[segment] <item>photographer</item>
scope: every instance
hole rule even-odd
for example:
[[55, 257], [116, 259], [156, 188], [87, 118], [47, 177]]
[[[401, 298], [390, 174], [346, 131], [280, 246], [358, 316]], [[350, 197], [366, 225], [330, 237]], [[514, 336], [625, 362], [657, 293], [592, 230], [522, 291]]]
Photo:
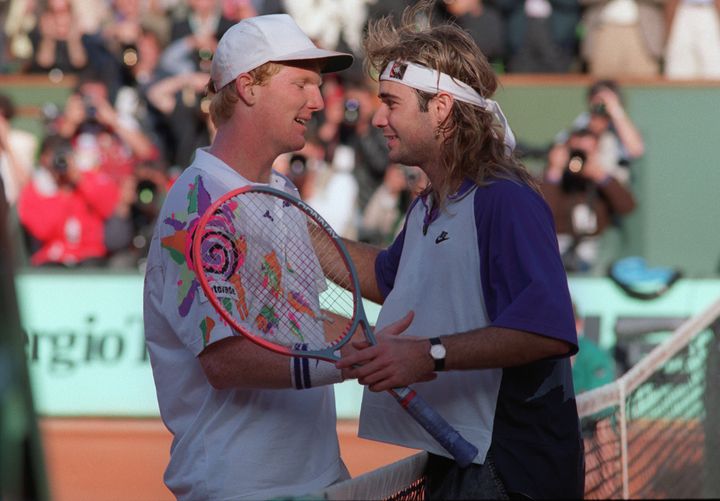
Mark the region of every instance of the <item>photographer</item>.
[[81, 170], [99, 169], [109, 175], [119, 183], [133, 174], [135, 166], [140, 161], [156, 159], [159, 155], [159, 150], [133, 117], [120, 112], [110, 100], [109, 89], [98, 73], [93, 70], [89, 70], [81, 74], [76, 88], [67, 100], [62, 114], [55, 119], [51, 126], [59, 134], [71, 140], [76, 157], [77, 166]]
[[104, 241], [104, 223], [113, 214], [119, 199], [119, 189], [110, 177], [97, 170], [81, 171], [77, 166], [70, 142], [65, 138], [56, 135], [46, 137], [42, 144], [39, 159], [39, 166], [32, 179], [22, 190], [18, 202], [18, 213], [21, 224], [33, 242], [31, 265], [90, 266], [103, 264], [107, 253]]
[[[615, 80], [602, 79], [594, 82], [588, 87], [586, 96], [587, 110], [577, 116], [570, 127], [570, 131], [587, 128], [597, 136], [599, 154], [608, 171], [621, 183], [628, 185], [630, 181], [630, 168], [633, 162], [643, 156], [645, 151], [643, 136], [627, 112], [619, 84]], [[563, 131], [557, 135], [555, 144], [567, 142], [569, 131]]]
[[205, 88], [210, 78], [208, 72], [194, 71], [179, 74], [160, 79], [148, 87], [147, 96], [150, 105], [159, 112], [158, 128], [162, 131], [162, 147], [164, 154], [170, 165], [179, 166], [190, 165], [196, 148], [209, 145], [213, 134], [213, 127], [208, 115], [209, 101], [205, 96]]
[[572, 272], [589, 272], [596, 263], [599, 238], [614, 221], [616, 217], [631, 213], [635, 206], [635, 201], [631, 192], [611, 174], [607, 165], [602, 162], [598, 147], [598, 137], [590, 129], [581, 129], [572, 132], [565, 143], [556, 145], [550, 150], [541, 188], [547, 202], [552, 210], [561, 254], [567, 271]]

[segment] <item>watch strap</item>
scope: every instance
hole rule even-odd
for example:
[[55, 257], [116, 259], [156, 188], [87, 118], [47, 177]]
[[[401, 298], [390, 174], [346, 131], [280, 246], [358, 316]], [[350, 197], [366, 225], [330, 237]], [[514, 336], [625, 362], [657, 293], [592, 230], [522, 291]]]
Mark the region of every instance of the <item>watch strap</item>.
[[433, 356], [432, 350], [433, 346], [440, 345], [438, 346], [443, 346], [441, 341], [439, 337], [428, 338], [431, 345], [431, 356], [434, 362], [434, 371], [436, 372], [443, 371], [445, 367], [445, 353], [440, 359]]

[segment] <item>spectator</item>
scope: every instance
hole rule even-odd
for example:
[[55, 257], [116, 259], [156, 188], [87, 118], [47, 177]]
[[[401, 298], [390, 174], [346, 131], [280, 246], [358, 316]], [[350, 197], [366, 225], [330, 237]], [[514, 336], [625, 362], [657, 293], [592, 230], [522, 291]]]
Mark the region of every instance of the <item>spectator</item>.
[[400, 18], [400, 14], [408, 7], [416, 3], [415, 0], [370, 0], [370, 4], [368, 8], [368, 20], [378, 19], [382, 17], [390, 17], [396, 23]]
[[226, 0], [227, 2], [244, 3], [250, 3], [258, 15], [281, 14], [286, 12], [283, 5], [283, 0]]
[[669, 30], [667, 44], [665, 50], [665, 75], [672, 79], [720, 79], [720, 0], [668, 0], [665, 5], [667, 24]]
[[65, 138], [58, 136], [47, 136], [41, 146], [39, 165], [32, 180], [23, 188], [18, 201], [18, 213], [21, 224], [37, 245], [32, 247], [31, 265], [92, 266], [103, 264], [107, 256], [107, 250], [104, 241], [104, 224], [115, 211], [119, 197], [117, 185], [110, 177], [97, 170], [84, 171], [78, 168], [70, 142]]
[[145, 84], [153, 78], [158, 61], [159, 53], [167, 43], [169, 35], [169, 22], [157, 12], [153, 11], [138, 0], [113, 0], [110, 5], [110, 10], [98, 31], [83, 37], [90, 56], [90, 63], [98, 74], [102, 76], [108, 88], [111, 102], [115, 102], [120, 88], [127, 87], [133, 88], [141, 84]]
[[[622, 183], [628, 185], [630, 178], [630, 167], [632, 162], [643, 156], [645, 148], [642, 135], [625, 109], [621, 88], [615, 80], [598, 80], [589, 87], [587, 93], [588, 110], [580, 114], [573, 122], [571, 130], [589, 128], [599, 139], [599, 153], [603, 163], [611, 174]], [[556, 137], [556, 142], [565, 142], [568, 137], [568, 131], [563, 131]]]
[[616, 373], [615, 360], [609, 351], [599, 346], [597, 342], [589, 338], [585, 330], [585, 318], [579, 314], [575, 305], [573, 305], [579, 348], [578, 353], [571, 358], [572, 364], [573, 383], [576, 394], [588, 391], [613, 381]]
[[[373, 193], [382, 183], [389, 162], [387, 143], [381, 129], [373, 126], [371, 122], [373, 116], [379, 105], [379, 100], [377, 96], [377, 84], [365, 78], [361, 80], [350, 79], [345, 82], [345, 90], [340, 128], [340, 137], [343, 142], [350, 145], [356, 151], [356, 159], [355, 168], [353, 172], [357, 180], [359, 189], [358, 198], [358, 209], [363, 211]], [[332, 104], [328, 100], [328, 108]]]
[[607, 166], [603, 165], [599, 152], [597, 136], [588, 128], [572, 131], [566, 143], [554, 146], [550, 151], [541, 189], [553, 214], [560, 250], [566, 270], [570, 272], [593, 272], [597, 266], [599, 238], [613, 222], [613, 218], [631, 213], [635, 207], [635, 201], [632, 193], [610, 174]]
[[335, 148], [332, 162], [326, 172], [320, 173], [313, 188], [313, 194], [305, 201], [320, 214], [341, 237], [355, 239], [357, 238], [358, 212], [357, 204], [358, 184], [352, 173], [355, 166], [355, 151], [349, 146], [341, 144]]
[[361, 53], [361, 37], [368, 13], [367, 5], [370, 0], [345, 0], [341, 2], [334, 0], [284, 0], [284, 8], [298, 23], [305, 32], [321, 47], [334, 50], [349, 50], [357, 56]]
[[163, 161], [143, 161], [136, 165], [134, 176], [128, 178], [122, 183], [120, 200], [113, 215], [105, 224], [105, 242], [109, 252], [108, 267], [125, 268], [142, 267], [146, 257], [153, 229], [156, 222], [159, 210], [172, 181]]
[[508, 54], [507, 71], [514, 73], [565, 73], [571, 71], [576, 60], [577, 50], [577, 26], [580, 14], [580, 7], [577, 0], [496, 0], [507, 18]]
[[186, 12], [180, 12], [171, 24], [170, 35], [170, 45], [167, 49], [171, 54], [182, 55], [182, 70], [172, 71], [176, 73], [190, 70], [198, 70], [209, 72], [212, 58], [217, 46], [218, 41], [227, 30], [233, 25], [233, 21], [223, 16], [222, 6], [219, 0], [187, 0]]
[[212, 125], [209, 119], [208, 109], [209, 101], [205, 96], [205, 89], [210, 78], [208, 73], [198, 71], [170, 76], [156, 82], [148, 88], [147, 97], [151, 105], [161, 113], [162, 119], [158, 125], [163, 131], [164, 146], [163, 150], [170, 165], [179, 166], [186, 166], [190, 164], [196, 149], [210, 144]]
[[30, 34], [33, 47], [33, 56], [29, 71], [34, 73], [51, 71], [55, 73], [50, 75], [52, 80], [61, 79], [64, 74], [75, 74], [87, 66], [88, 60], [88, 55], [82, 42], [82, 33], [79, 28], [78, 16], [75, 5], [71, 0], [49, 0], [41, 12], [38, 24]]
[[4, 36], [6, 36], [8, 63], [16, 63], [21, 69], [25, 69], [31, 62], [33, 55], [33, 45], [29, 35], [34, 30], [37, 25], [38, 20], [37, 5], [36, 0], [10, 0], [7, 10], [7, 14], [3, 19], [2, 27]]
[[222, 10], [222, 16], [234, 22], [236, 22], [249, 17], [255, 17], [259, 14], [253, 2], [249, 0], [221, 0]]
[[666, 0], [579, 0], [584, 9], [581, 24], [584, 36], [581, 46], [582, 56], [588, 67], [588, 74], [602, 78], [637, 77], [652, 77], [660, 74], [660, 61], [662, 56], [665, 37], [665, 23], [662, 4]]
[[109, 100], [109, 91], [104, 81], [92, 72], [86, 72], [81, 76], [76, 89], [67, 99], [63, 113], [56, 120], [57, 131], [63, 136], [72, 140], [76, 155], [75, 162], [80, 170], [101, 170], [120, 183], [124, 178], [133, 174], [135, 164], [142, 160], [156, 159], [159, 151], [141, 128], [139, 124], [132, 116], [119, 113]]
[[494, 0], [444, 0], [440, 5], [441, 14], [453, 20], [472, 35], [474, 40], [490, 62], [497, 66], [503, 65], [505, 60], [506, 32], [505, 21]]
[[417, 167], [409, 167], [393, 163], [387, 167], [382, 184], [375, 190], [363, 211], [358, 240], [368, 243], [385, 247], [391, 244], [401, 229], [404, 221], [404, 217], [412, 201], [427, 185], [427, 179], [423, 171]]
[[15, 114], [15, 108], [13, 100], [8, 95], [0, 94], [0, 177], [4, 186], [5, 198], [9, 205], [13, 207], [21, 190], [31, 177], [37, 146], [37, 140], [32, 133], [13, 127], [11, 122]]

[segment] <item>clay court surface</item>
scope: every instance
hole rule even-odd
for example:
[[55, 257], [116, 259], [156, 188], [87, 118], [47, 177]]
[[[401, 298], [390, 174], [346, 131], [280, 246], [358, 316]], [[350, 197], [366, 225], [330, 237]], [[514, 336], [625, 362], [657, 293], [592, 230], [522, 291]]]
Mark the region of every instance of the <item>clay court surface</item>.
[[[62, 419], [41, 419], [40, 424], [51, 496], [54, 501], [73, 501], [82, 500], [105, 501], [161, 501], [174, 499], [162, 482], [162, 475], [169, 456], [171, 437], [159, 419]], [[340, 421], [337, 428], [340, 439], [341, 454], [352, 475], [357, 475], [414, 454], [415, 450], [403, 448], [357, 438], [357, 423], [353, 421]]]

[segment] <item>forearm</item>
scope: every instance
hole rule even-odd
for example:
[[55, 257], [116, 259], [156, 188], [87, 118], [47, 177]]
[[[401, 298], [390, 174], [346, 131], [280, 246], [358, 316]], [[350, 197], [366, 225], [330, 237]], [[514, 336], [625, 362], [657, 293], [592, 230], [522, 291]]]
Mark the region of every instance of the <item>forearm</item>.
[[632, 158], [640, 158], [644, 153], [644, 141], [640, 133], [624, 110], [621, 110], [613, 116], [613, 124], [620, 140]]
[[217, 389], [243, 388], [248, 389], [255, 388], [278, 389], [291, 387], [291, 378], [289, 358], [265, 349], [242, 337], [238, 336], [224, 339], [211, 344], [198, 356], [207, 378], [211, 385]]
[[344, 372], [336, 368], [332, 362], [314, 359], [302, 359], [279, 354], [262, 347], [241, 336], [233, 336], [211, 344], [198, 356], [204, 372], [211, 385], [217, 389], [305, 389], [342, 382]]
[[364, 243], [343, 239], [345, 245], [355, 266], [360, 282], [360, 286], [363, 297], [371, 301], [381, 304], [385, 301], [382, 295], [378, 286], [375, 274], [375, 262], [378, 255], [381, 251], [380, 247]]
[[55, 40], [49, 37], [42, 37], [38, 45], [35, 61], [38, 66], [42, 68], [51, 68], [55, 62], [56, 42]]
[[69, 37], [67, 41], [68, 53], [71, 64], [75, 68], [84, 68], [87, 64], [87, 54], [81, 40], [80, 35], [74, 35], [76, 36]]
[[[572, 347], [566, 342], [523, 331], [493, 327], [487, 327], [472, 331], [440, 337], [446, 349], [445, 370], [473, 370], [519, 366], [546, 358], [567, 355]], [[400, 336], [396, 337], [378, 334], [378, 344], [370, 347], [359, 346], [360, 350], [342, 358], [337, 366], [345, 370], [348, 377], [357, 378], [359, 383], [369, 386], [370, 391], [384, 391], [392, 388], [430, 380], [434, 370], [434, 362], [429, 353], [430, 344], [426, 338]]]
[[135, 156], [140, 159], [151, 159], [154, 154], [154, 148], [153, 144], [141, 130], [136, 129], [132, 129], [121, 124], [119, 120], [116, 120], [113, 126], [115, 131], [122, 140], [128, 145]]
[[[487, 327], [473, 331], [440, 337], [447, 350], [445, 370], [468, 370], [492, 368], [511, 367], [528, 364], [535, 361], [567, 354], [571, 349], [570, 345], [563, 341], [524, 331], [495, 327]], [[426, 353], [428, 347], [423, 347]]]

